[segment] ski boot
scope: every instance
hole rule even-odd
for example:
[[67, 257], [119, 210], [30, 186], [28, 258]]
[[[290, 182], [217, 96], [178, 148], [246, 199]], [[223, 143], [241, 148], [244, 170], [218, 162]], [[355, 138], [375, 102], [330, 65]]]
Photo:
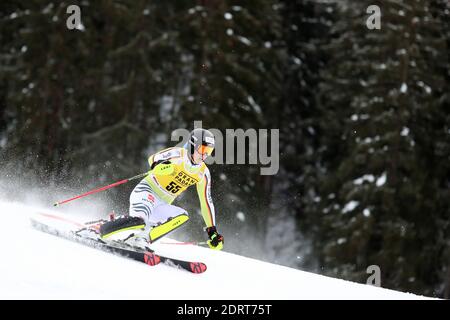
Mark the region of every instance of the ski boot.
[[100, 236], [102, 240], [120, 240], [124, 241], [133, 236], [140, 231], [144, 231], [145, 227], [145, 223], [143, 219], [139, 217], [124, 216], [107, 222], [101, 225], [99, 229]]

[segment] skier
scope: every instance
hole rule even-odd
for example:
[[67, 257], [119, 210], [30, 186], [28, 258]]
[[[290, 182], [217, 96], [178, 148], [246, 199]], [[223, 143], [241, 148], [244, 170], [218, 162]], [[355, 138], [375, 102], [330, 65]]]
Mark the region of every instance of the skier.
[[224, 237], [217, 232], [214, 207], [211, 196], [211, 178], [209, 170], [203, 161], [213, 153], [215, 142], [214, 135], [208, 130], [198, 128], [191, 132], [187, 143], [182, 147], [173, 147], [160, 151], [149, 157], [148, 161], [151, 169], [146, 177], [135, 187], [130, 196], [129, 215], [105, 223], [100, 226], [100, 238], [105, 241], [114, 240], [144, 239], [151, 243], [173, 231], [188, 221], [189, 217], [185, 210], [171, 204], [178, 196], [190, 186], [196, 185], [201, 207], [201, 212], [206, 226], [205, 230], [210, 238], [207, 242], [210, 248], [219, 250], [223, 249]]

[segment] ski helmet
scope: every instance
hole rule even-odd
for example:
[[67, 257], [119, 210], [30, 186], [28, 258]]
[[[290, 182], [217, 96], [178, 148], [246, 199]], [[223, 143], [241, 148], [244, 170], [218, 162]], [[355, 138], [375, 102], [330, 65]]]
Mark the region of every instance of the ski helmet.
[[188, 143], [188, 149], [190, 153], [191, 157], [196, 149], [200, 154], [210, 156], [214, 150], [215, 142], [214, 135], [208, 130], [201, 128], [197, 128], [190, 132]]

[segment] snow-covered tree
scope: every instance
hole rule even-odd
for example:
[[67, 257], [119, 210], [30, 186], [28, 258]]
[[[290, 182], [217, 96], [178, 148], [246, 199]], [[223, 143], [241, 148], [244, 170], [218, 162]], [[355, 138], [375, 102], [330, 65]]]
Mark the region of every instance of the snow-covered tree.
[[325, 169], [319, 184], [321, 203], [319, 214], [323, 222], [321, 231], [322, 263], [327, 273], [361, 281], [367, 279], [366, 268], [372, 264], [381, 266], [383, 286], [433, 295], [440, 294], [439, 287], [444, 276], [440, 271], [448, 266], [443, 254], [448, 243], [448, 195], [448, 178], [449, 166], [448, 114], [445, 110], [448, 91], [448, 59], [449, 49], [446, 42], [445, 15], [435, 20], [429, 1], [385, 1], [376, 3], [381, 9], [381, 29], [368, 29], [365, 24], [368, 17], [366, 9], [373, 1], [340, 1], [340, 19], [333, 27], [334, 36], [328, 47], [332, 57], [323, 75], [320, 91], [323, 116], [321, 123], [323, 150], [319, 156]]

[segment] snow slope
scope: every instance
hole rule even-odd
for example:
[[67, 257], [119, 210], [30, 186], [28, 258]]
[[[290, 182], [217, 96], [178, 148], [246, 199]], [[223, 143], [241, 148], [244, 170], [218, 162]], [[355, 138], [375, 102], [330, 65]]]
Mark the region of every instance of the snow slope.
[[[189, 245], [181, 245], [159, 244], [159, 249], [176, 257], [204, 261], [208, 266], [208, 270], [202, 274], [193, 274], [161, 264], [153, 267], [94, 249], [35, 230], [31, 226], [29, 217], [43, 209], [10, 202], [0, 202], [0, 247], [2, 259], [0, 266], [0, 299], [136, 299], [163, 300], [188, 299], [201, 300], [210, 299], [225, 300], [334, 299], [419, 299], [427, 298], [414, 295], [336, 279], [264, 262], [224, 252], [218, 252], [206, 248]], [[213, 297], [208, 293], [211, 283], [220, 290]]]

